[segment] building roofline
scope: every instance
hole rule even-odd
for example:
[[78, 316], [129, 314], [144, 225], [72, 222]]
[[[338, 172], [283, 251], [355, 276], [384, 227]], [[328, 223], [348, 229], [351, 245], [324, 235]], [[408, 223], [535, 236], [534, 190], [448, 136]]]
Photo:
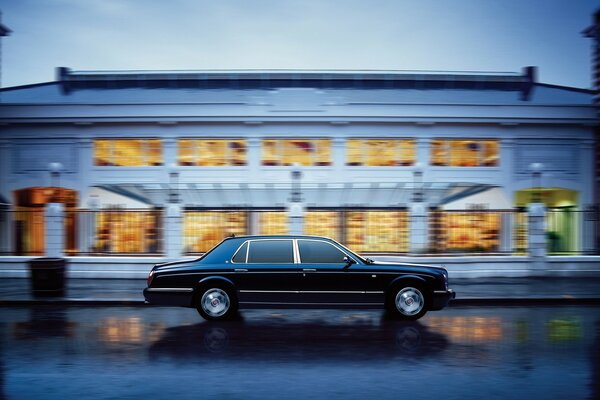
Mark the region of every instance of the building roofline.
[[345, 80], [351, 79], [370, 80], [432, 80], [436, 81], [453, 80], [473, 80], [479, 82], [491, 81], [496, 82], [521, 82], [527, 78], [527, 73], [507, 72], [461, 71], [434, 71], [396, 70], [341, 70], [337, 69], [325, 70], [264, 69], [214, 70], [170, 70], [159, 71], [155, 70], [77, 71], [64, 67], [59, 67], [56, 74], [58, 81], [83, 82], [88, 82], [114, 80], [195, 80], [249, 80], [290, 79]]

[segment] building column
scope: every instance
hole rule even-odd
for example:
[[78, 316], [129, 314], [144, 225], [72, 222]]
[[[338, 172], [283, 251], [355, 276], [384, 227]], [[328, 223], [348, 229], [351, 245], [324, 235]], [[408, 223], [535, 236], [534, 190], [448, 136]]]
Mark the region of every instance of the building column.
[[302, 172], [299, 165], [292, 166], [291, 177], [292, 188], [291, 190], [289, 203], [287, 204], [288, 218], [289, 233], [293, 235], [299, 235], [303, 234], [304, 205], [303, 201], [301, 188], [300, 184], [302, 176]]
[[425, 203], [419, 202], [417, 203], [411, 203], [409, 210], [410, 214], [409, 223], [409, 241], [410, 239], [409, 247], [410, 253], [415, 253], [415, 254], [428, 252], [428, 221], [427, 208]]
[[254, 182], [257, 177], [261, 177], [261, 167], [262, 163], [261, 154], [261, 139], [254, 137], [249, 137], [247, 140], [247, 166], [249, 171], [249, 175]]
[[60, 258], [64, 256], [64, 205], [61, 203], [48, 203], [45, 212], [45, 253], [47, 257]]
[[528, 205], [528, 241], [530, 264], [530, 270], [533, 275], [539, 274], [543, 274], [546, 267], [547, 243], [545, 225], [545, 217], [546, 211], [544, 203], [532, 203]]
[[182, 254], [182, 238], [183, 234], [182, 225], [182, 214], [181, 205], [174, 203], [167, 204], [167, 206], [164, 224], [164, 252], [167, 259], [174, 259], [181, 258]]

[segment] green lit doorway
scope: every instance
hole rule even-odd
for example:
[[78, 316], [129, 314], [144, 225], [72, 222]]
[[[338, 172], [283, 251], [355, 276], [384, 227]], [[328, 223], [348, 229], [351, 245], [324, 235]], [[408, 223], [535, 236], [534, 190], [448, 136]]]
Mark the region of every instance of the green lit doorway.
[[579, 217], [580, 213], [577, 209], [578, 199], [578, 195], [577, 191], [560, 188], [532, 188], [522, 190], [515, 192], [515, 201], [517, 207], [525, 207], [536, 200], [544, 204], [546, 208], [546, 221], [545, 225], [547, 242], [547, 250], [549, 254], [557, 255], [562, 254], [570, 254], [578, 252], [580, 248], [579, 227], [580, 221]]

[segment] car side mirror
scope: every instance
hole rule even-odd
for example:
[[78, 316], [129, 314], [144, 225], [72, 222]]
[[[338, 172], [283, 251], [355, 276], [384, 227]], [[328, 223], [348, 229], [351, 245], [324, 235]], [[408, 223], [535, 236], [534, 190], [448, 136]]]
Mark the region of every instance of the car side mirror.
[[347, 256], [344, 256], [343, 261], [345, 264], [344, 269], [345, 269], [349, 268], [352, 264], [356, 264], [356, 261], [353, 259]]

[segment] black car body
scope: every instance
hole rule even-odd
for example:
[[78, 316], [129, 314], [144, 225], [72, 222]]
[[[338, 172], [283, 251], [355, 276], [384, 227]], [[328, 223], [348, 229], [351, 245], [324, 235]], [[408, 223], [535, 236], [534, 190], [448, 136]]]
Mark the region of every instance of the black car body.
[[425, 265], [375, 262], [360, 256], [331, 239], [313, 236], [282, 236], [250, 236], [227, 238], [199, 259], [159, 264], [154, 266], [148, 277], [148, 286], [144, 291], [145, 302], [153, 304], [193, 307], [206, 319], [223, 319], [234, 315], [238, 308], [305, 308], [309, 307], [328, 308], [384, 308], [394, 315], [407, 319], [416, 320], [430, 310], [441, 310], [456, 295], [448, 286], [448, 274], [444, 268]]

